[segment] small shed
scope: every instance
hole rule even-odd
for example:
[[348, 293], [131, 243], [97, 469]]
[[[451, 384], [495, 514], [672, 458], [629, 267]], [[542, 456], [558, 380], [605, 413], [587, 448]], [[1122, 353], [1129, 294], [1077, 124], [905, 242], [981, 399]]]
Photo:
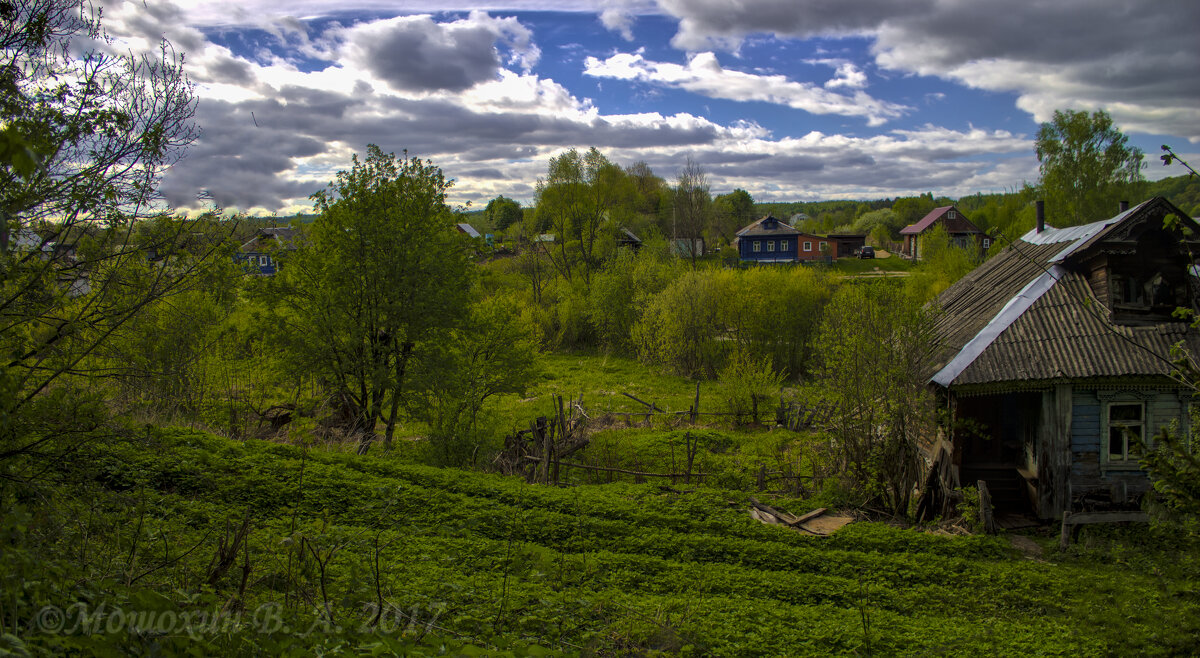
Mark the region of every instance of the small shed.
[[616, 238], [616, 244], [618, 248], [626, 247], [636, 251], [640, 249], [642, 245], [642, 240], [628, 229], [621, 227], [617, 233]]
[[464, 234], [472, 238], [481, 238], [482, 236], [470, 223], [461, 222], [456, 224], [456, 230], [460, 233]]
[[829, 234], [827, 237], [834, 246], [836, 257], [850, 257], [857, 253], [858, 250], [865, 246], [866, 236], [859, 234]]

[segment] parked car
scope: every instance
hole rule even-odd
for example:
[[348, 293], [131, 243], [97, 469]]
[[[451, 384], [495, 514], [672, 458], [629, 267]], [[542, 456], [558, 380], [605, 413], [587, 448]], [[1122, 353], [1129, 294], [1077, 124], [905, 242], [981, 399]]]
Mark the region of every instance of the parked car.
[[856, 253], [857, 257], [861, 259], [875, 259], [875, 252], [873, 246], [862, 246]]

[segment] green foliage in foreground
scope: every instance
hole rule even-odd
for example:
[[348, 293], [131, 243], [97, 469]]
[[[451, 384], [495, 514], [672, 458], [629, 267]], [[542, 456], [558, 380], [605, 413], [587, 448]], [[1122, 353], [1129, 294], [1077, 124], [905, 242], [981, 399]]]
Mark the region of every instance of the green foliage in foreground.
[[[262, 442], [237, 443], [186, 430], [147, 430], [139, 439], [97, 447], [89, 466], [85, 485], [4, 486], [1, 529], [4, 647], [22, 646], [32, 653], [199, 654], [309, 654], [313, 652], [532, 655], [542, 647], [568, 654], [788, 655], [835, 654], [918, 655], [1029, 655], [1176, 654], [1191, 651], [1200, 639], [1197, 564], [1159, 546], [1110, 551], [1100, 560], [1057, 553], [1055, 563], [1021, 559], [1000, 538], [943, 537], [871, 523], [854, 524], [826, 539], [756, 523], [745, 512], [745, 495], [706, 487], [684, 495], [664, 493], [652, 484], [542, 488], [506, 478]], [[129, 615], [139, 610], [210, 616], [224, 609], [238, 624], [130, 632]], [[82, 611], [124, 610], [113, 632], [57, 633], [52, 608], [73, 611], [69, 629]], [[210, 578], [220, 538], [249, 514], [248, 547], [220, 577]], [[783, 500], [777, 505], [803, 512], [803, 501]], [[113, 618], [91, 616], [91, 630]]]

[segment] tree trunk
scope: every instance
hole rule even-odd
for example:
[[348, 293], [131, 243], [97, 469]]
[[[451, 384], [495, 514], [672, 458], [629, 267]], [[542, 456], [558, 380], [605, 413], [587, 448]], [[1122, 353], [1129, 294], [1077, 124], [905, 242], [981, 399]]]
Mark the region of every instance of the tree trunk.
[[405, 342], [396, 363], [396, 379], [384, 437], [384, 450], [391, 451], [392, 443], [396, 421], [407, 363], [410, 357], [413, 346], [412, 342]]

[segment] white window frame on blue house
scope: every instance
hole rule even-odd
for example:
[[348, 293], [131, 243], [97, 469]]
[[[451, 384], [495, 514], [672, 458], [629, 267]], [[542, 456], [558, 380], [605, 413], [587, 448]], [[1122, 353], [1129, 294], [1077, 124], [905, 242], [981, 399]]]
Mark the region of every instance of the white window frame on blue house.
[[786, 240], [781, 240], [780, 243], [780, 251], [787, 251], [788, 249], [788, 241]]
[[775, 242], [772, 240], [770, 240], [766, 242], [767, 248], [767, 252], [774, 252], [775, 250]]
[[[1122, 425], [1131, 430], [1135, 429], [1139, 436], [1148, 443], [1152, 435], [1153, 425], [1151, 410], [1154, 394], [1140, 391], [1099, 391], [1097, 396], [1101, 402], [1101, 410], [1100, 455], [1102, 468], [1112, 470], [1140, 470], [1139, 456], [1133, 449], [1132, 432], [1127, 432], [1114, 436], [1114, 431]], [[1112, 417], [1115, 408], [1135, 406], [1139, 409], [1140, 420], [1133, 422], [1128, 421], [1114, 422]], [[1121, 452], [1117, 455], [1112, 454], [1112, 444], [1115, 437], [1121, 442]]]
[[756, 240], [752, 242], [752, 250], [755, 254], [761, 251], [761, 241]]
[[268, 265], [269, 261], [269, 257], [265, 255], [259, 255], [259, 266], [264, 267]]

